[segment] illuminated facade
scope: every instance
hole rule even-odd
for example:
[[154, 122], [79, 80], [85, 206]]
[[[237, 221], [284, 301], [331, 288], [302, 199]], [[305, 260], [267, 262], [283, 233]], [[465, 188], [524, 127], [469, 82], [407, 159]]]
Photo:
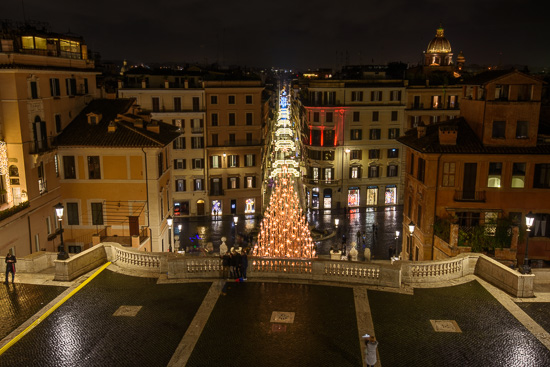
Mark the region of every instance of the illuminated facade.
[[269, 107], [268, 102], [263, 97], [264, 88], [260, 81], [205, 81], [204, 85], [206, 104], [206, 122], [205, 126], [206, 144], [205, 157], [206, 187], [208, 201], [205, 205], [203, 214], [210, 215], [241, 214], [260, 214], [262, 206], [262, 163], [264, 151], [264, 125]]
[[138, 105], [143, 109], [150, 112], [152, 118], [175, 126], [180, 128], [180, 135], [172, 144], [170, 165], [173, 171], [172, 181], [170, 185], [173, 217], [202, 215], [206, 214], [206, 204], [209, 200], [206, 186], [207, 182], [206, 171], [206, 146], [205, 119], [206, 115], [205, 92], [201, 82], [189, 75], [177, 73], [156, 74], [144, 69], [136, 68], [128, 71], [125, 75], [125, 79], [118, 91], [119, 98], [135, 98]]
[[59, 163], [53, 147], [53, 140], [69, 123], [96, 95], [96, 73], [93, 61], [88, 59], [87, 46], [81, 38], [46, 32], [30, 28], [14, 29], [7, 26], [1, 29], [0, 57], [0, 209], [7, 209], [28, 201], [30, 208], [19, 212], [2, 221], [0, 228], [0, 250], [4, 253], [11, 249], [18, 257], [44, 249], [53, 249], [58, 226], [53, 206], [60, 201], [58, 171]]
[[335, 209], [346, 208], [350, 209], [369, 206], [401, 205], [403, 157], [401, 146], [396, 140], [404, 130], [405, 86], [402, 80], [374, 79], [364, 80], [314, 80], [304, 81], [301, 102], [304, 108], [302, 141], [304, 149], [305, 163], [303, 181], [306, 189], [307, 207], [311, 209]]
[[[404, 257], [414, 260], [441, 259], [456, 255], [458, 250], [435, 241], [434, 224], [436, 218], [447, 219], [459, 225], [461, 233], [469, 233], [481, 225], [489, 236], [494, 236], [497, 221], [508, 221], [523, 228], [525, 215], [531, 211], [535, 214], [535, 222], [530, 233], [529, 248], [529, 259], [550, 260], [550, 204], [550, 146], [539, 133], [542, 81], [520, 72], [499, 71], [484, 73], [463, 82], [460, 97], [460, 118], [426, 126], [419, 126], [399, 139], [406, 147], [407, 167], [404, 198], [403, 245]], [[523, 261], [524, 243], [518, 243], [518, 261]], [[411, 238], [408, 226], [411, 220], [416, 226]], [[459, 245], [468, 246], [459, 235]]]
[[[102, 237], [117, 236], [116, 241], [147, 251], [166, 251], [169, 247], [169, 232], [166, 219], [171, 213], [169, 204], [173, 198], [170, 186], [172, 172], [170, 145], [180, 134], [176, 127], [152, 119], [149, 112], [143, 111], [135, 105], [133, 99], [95, 99], [83, 110], [57, 138], [59, 167], [59, 179], [61, 183], [62, 203], [65, 207], [64, 224], [64, 241], [75, 247], [85, 248], [89, 243], [89, 233], [101, 233]], [[140, 236], [137, 243], [131, 242], [130, 238]]]

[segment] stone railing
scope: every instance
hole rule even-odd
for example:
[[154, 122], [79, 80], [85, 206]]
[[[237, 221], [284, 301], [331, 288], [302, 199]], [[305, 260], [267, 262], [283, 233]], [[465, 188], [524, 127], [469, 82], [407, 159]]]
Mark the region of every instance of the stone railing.
[[118, 246], [111, 246], [111, 256], [110, 257], [112, 262], [118, 266], [126, 269], [143, 271], [155, 273], [161, 273], [161, 269], [165, 268], [165, 266], [161, 266], [166, 263], [165, 259], [167, 254], [161, 253], [154, 253], [139, 251], [129, 248]]
[[[452, 280], [474, 274], [516, 297], [533, 297], [534, 274], [524, 275], [482, 254], [466, 253], [446, 260], [414, 262], [410, 261], [397, 261], [392, 264], [384, 261], [368, 262], [345, 261], [322, 259], [273, 259], [248, 257], [248, 279], [267, 279], [291, 281], [320, 281], [400, 288], [403, 283], [411, 286]], [[66, 260], [54, 260], [56, 268], [55, 280], [71, 280], [110, 260], [117, 266], [126, 269], [157, 274], [165, 273], [169, 279], [213, 279], [222, 277], [223, 268], [220, 258], [215, 256], [187, 256], [174, 253], [157, 253], [143, 252], [114, 243], [102, 243], [91, 248]]]
[[17, 258], [16, 270], [21, 272], [36, 273], [40, 272], [55, 265], [54, 261], [57, 259], [58, 253], [54, 252], [49, 252], [39, 251], [21, 258]]

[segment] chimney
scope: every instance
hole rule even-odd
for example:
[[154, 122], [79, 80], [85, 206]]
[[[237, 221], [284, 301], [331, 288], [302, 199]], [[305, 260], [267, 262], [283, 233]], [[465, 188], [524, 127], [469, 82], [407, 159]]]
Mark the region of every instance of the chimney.
[[456, 145], [457, 135], [457, 127], [455, 126], [440, 126], [439, 129], [439, 143], [442, 145]]
[[147, 130], [150, 131], [157, 133], [157, 134], [160, 133], [160, 127], [157, 121], [151, 121], [151, 123], [147, 124]]
[[189, 88], [189, 83], [187, 79], [185, 79], [184, 82], [184, 88], [187, 89]]
[[417, 137], [420, 138], [424, 137], [426, 135], [426, 131], [427, 127], [422, 123], [420, 123], [417, 127]]
[[147, 84], [145, 79], [142, 79], [141, 84], [141, 86], [144, 90], [147, 86]]
[[170, 84], [168, 79], [167, 78], [164, 82], [164, 86], [167, 90], [168, 89], [170, 88]]
[[123, 87], [123, 82], [122, 80], [118, 80], [118, 89], [122, 89]]
[[111, 121], [108, 126], [108, 130], [109, 134], [111, 132], [115, 132], [116, 130], [116, 125], [115, 121]]

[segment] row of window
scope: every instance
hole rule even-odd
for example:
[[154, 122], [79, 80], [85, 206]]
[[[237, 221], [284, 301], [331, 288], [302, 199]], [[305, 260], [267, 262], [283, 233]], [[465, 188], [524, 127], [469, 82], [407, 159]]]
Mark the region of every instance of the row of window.
[[[222, 178], [210, 178], [210, 195], [223, 195]], [[233, 177], [227, 177], [227, 189], [239, 189], [241, 185], [241, 178], [237, 176]], [[204, 179], [200, 178], [196, 178], [188, 180], [192, 182], [192, 187], [190, 191], [205, 191], [204, 183]], [[175, 192], [183, 192], [188, 191], [187, 184], [188, 179], [175, 179]], [[256, 188], [256, 176], [247, 176], [243, 178], [243, 182], [244, 188]]]
[[[376, 128], [369, 129], [369, 140], [380, 140], [382, 136], [381, 137], [381, 133], [382, 129]], [[362, 140], [363, 138], [362, 133], [363, 129], [350, 129], [350, 140]], [[400, 135], [400, 128], [389, 128], [388, 130], [387, 139], [397, 139]]]
[[[492, 139], [506, 139], [507, 125], [506, 121], [493, 121], [492, 130]], [[516, 122], [515, 133], [515, 139], [527, 139], [529, 136], [529, 121], [524, 121], [519, 120]], [[513, 129], [513, 126], [508, 126], [508, 129]]]
[[[231, 126], [242, 125], [241, 123], [237, 124], [237, 122], [236, 113], [232, 112], [229, 112], [227, 116], [227, 125]], [[220, 122], [219, 115], [218, 113], [211, 113], [210, 117], [211, 119], [211, 126], [219, 126]], [[247, 126], [253, 125], [253, 113], [251, 112], [246, 112], [245, 115], [245, 125], [249, 125]]]
[[[323, 168], [317, 167], [310, 167], [310, 173], [309, 177], [313, 180], [318, 181], [318, 180], [329, 181], [335, 180], [334, 168], [330, 167]], [[383, 171], [383, 167], [379, 165], [372, 165], [367, 167], [367, 178], [377, 178], [382, 177], [381, 174]], [[349, 169], [349, 178], [353, 179], [358, 178], [362, 178], [362, 166], [350, 166]], [[386, 177], [398, 177], [398, 164], [390, 164], [386, 166]]]
[[[445, 108], [444, 99], [443, 101], [443, 96], [439, 95], [430, 96], [430, 103], [429, 108], [434, 109], [441, 109]], [[453, 109], [458, 108], [458, 95], [448, 95], [447, 98], [446, 108]], [[424, 109], [424, 103], [421, 102], [421, 96], [418, 95], [413, 97], [413, 101], [411, 107], [413, 109]]]
[[[329, 123], [335, 122], [334, 116], [334, 112], [330, 111], [324, 113], [324, 122]], [[361, 111], [354, 111], [352, 114], [352, 122], [361, 122]], [[376, 122], [380, 121], [380, 111], [371, 111], [371, 121]], [[321, 117], [321, 113], [317, 111], [314, 111], [312, 117], [312, 121], [319, 124]], [[398, 121], [399, 115], [399, 111], [391, 111], [391, 121]]]
[[[313, 150], [309, 149], [308, 152], [308, 156], [310, 159], [317, 160], [331, 161], [334, 160], [335, 151], [325, 151]], [[362, 150], [349, 150], [349, 160], [362, 160]], [[381, 159], [381, 149], [369, 149], [368, 152], [369, 159]], [[395, 148], [388, 149], [386, 154], [387, 158], [399, 158], [399, 149]]]
[[[182, 111], [182, 97], [178, 96], [179, 97], [173, 97], [173, 111], [178, 112]], [[159, 112], [161, 108], [160, 101], [160, 97], [151, 97], [152, 109], [153, 112]], [[192, 97], [192, 111], [196, 112], [200, 111], [200, 97]], [[163, 109], [165, 109], [165, 106], [163, 105]]]
[[[68, 225], [80, 225], [79, 206], [77, 202], [65, 202], [66, 216]], [[91, 225], [104, 225], [104, 220], [103, 203], [100, 202], [90, 203], [91, 214]]]
[[[235, 105], [236, 103], [236, 95], [228, 95], [227, 98], [227, 104], [231, 105]], [[210, 104], [215, 105], [219, 104], [218, 103], [218, 95], [210, 95]], [[251, 95], [245, 95], [245, 104], [253, 104], [253, 96]]]
[[[487, 177], [487, 188], [499, 188], [503, 187], [503, 162], [489, 162]], [[511, 162], [511, 179], [509, 185], [512, 188], [524, 188], [526, 185], [526, 172], [527, 164], [524, 162]], [[550, 188], [550, 164], [534, 164], [533, 188]], [[443, 164], [442, 181], [442, 187], [456, 187], [456, 162], [446, 162]], [[425, 174], [425, 159], [418, 157], [417, 161], [416, 177], [420, 182], [424, 182]], [[415, 171], [415, 157], [411, 154], [409, 161], [409, 174], [414, 175]], [[472, 165], [473, 173], [469, 176], [465, 171], [465, 176], [471, 177], [472, 180], [475, 180], [477, 166], [474, 162]]]
[[[214, 155], [215, 156], [210, 156], [209, 160], [210, 168], [223, 168], [224, 165], [222, 157], [226, 159], [226, 163], [225, 166], [231, 168], [235, 168], [239, 167], [239, 155], [229, 155], [225, 157]], [[255, 154], [245, 154], [244, 157], [244, 167], [254, 167], [256, 164]], [[192, 165], [191, 168], [194, 169], [204, 169], [204, 158], [194, 158], [190, 160]], [[187, 169], [187, 159], [174, 159], [174, 169]]]
[[[365, 101], [376, 102], [380, 102], [384, 100], [385, 93], [381, 90], [375, 90], [368, 92], [360, 90], [346, 92], [346, 100], [350, 100], [352, 102], [361, 102]], [[309, 99], [313, 104], [320, 105], [320, 104], [331, 105], [335, 103], [336, 99], [336, 92], [332, 91], [309, 91]], [[402, 90], [393, 90], [389, 92], [388, 97], [389, 101], [394, 101], [399, 102], [402, 98]]]
[[[101, 179], [100, 160], [100, 156], [87, 156], [88, 179]], [[76, 179], [76, 165], [74, 156], [63, 156], [62, 159], [63, 163], [63, 167], [64, 179]]]
[[[87, 78], [82, 79], [82, 83], [77, 90], [77, 83], [75, 78], [65, 78], [65, 90], [67, 96], [74, 96], [78, 94], [89, 94], [88, 82]], [[59, 78], [49, 78], [50, 91], [51, 97], [57, 97], [61, 96], [61, 91], [60, 82]], [[36, 80], [29, 81], [30, 93], [31, 99], [36, 99], [40, 98], [39, 96], [38, 81]]]

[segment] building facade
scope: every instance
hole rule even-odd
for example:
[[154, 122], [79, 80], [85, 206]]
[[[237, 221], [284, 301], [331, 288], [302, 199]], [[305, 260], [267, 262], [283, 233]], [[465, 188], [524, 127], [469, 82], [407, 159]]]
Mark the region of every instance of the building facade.
[[81, 38], [37, 30], [30, 27], [14, 28], [2, 26], [0, 53], [0, 209], [22, 210], [0, 221], [0, 252], [10, 251], [20, 257], [44, 249], [53, 250], [58, 227], [53, 206], [61, 200], [58, 173], [59, 162], [53, 146], [54, 139], [69, 123], [96, 95], [96, 74], [93, 61], [88, 59], [87, 46]]
[[312, 209], [350, 209], [369, 206], [401, 205], [403, 157], [399, 144], [396, 140], [404, 129], [405, 86], [402, 80], [366, 79], [364, 80], [310, 80], [303, 83], [301, 94], [301, 102], [303, 106], [303, 145], [305, 163], [303, 181], [306, 192], [307, 208]]
[[59, 162], [59, 178], [61, 185], [62, 203], [66, 211], [63, 220], [64, 240], [77, 250], [84, 249], [90, 242], [91, 234], [100, 234], [100, 238], [115, 237], [115, 242], [149, 251], [167, 251], [172, 243], [166, 218], [171, 214], [172, 191], [170, 187], [172, 172], [170, 144], [179, 136], [179, 130], [174, 126], [152, 119], [150, 113], [141, 110], [132, 99], [97, 99], [90, 103], [57, 138], [57, 154]]
[[[529, 259], [550, 259], [550, 254], [547, 249], [550, 242], [549, 220], [550, 206], [550, 144], [543, 139], [538, 139], [542, 81], [531, 76], [515, 71], [485, 72], [464, 82], [461, 96], [460, 117], [448, 121], [426, 126], [418, 126], [399, 139], [406, 147], [407, 164], [403, 232], [403, 257], [415, 260], [441, 259], [449, 256], [449, 250], [435, 244], [437, 224], [442, 219], [459, 226], [458, 245], [476, 247], [477, 243], [467, 243], [469, 233], [474, 233], [481, 225], [484, 236], [493, 237], [498, 236], [499, 226], [506, 224], [505, 231], [510, 231], [513, 225], [525, 230], [525, 215], [529, 212], [535, 213], [535, 222], [530, 232]], [[525, 241], [522, 235], [518, 246], [518, 260], [522, 263]], [[508, 235], [496, 247], [510, 247]], [[410, 233], [408, 226], [411, 222], [415, 224], [414, 232]]]

